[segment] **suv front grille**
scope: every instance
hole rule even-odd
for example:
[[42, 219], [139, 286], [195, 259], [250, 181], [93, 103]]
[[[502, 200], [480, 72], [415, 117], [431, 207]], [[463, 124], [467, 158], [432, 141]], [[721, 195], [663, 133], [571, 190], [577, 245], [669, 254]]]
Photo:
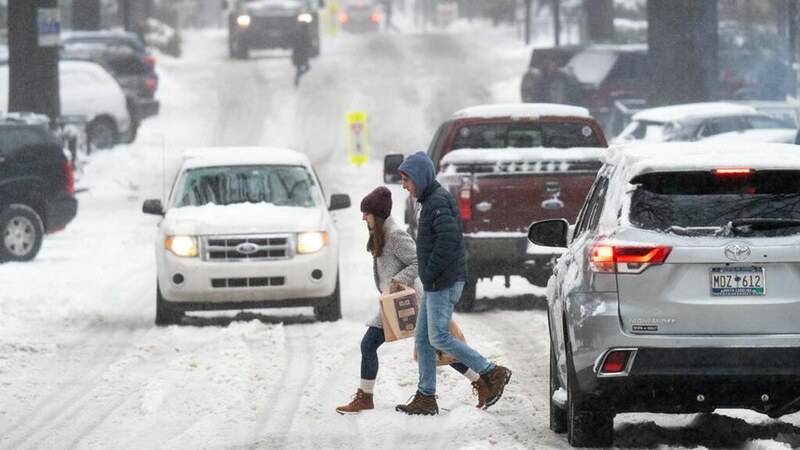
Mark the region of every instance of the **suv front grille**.
[[289, 235], [245, 235], [243, 236], [208, 236], [203, 238], [203, 255], [205, 261], [251, 261], [288, 259], [292, 258], [292, 240]]
[[237, 288], [258, 287], [281, 286], [285, 285], [285, 277], [256, 277], [252, 278], [215, 278], [211, 279], [211, 284], [213, 288]]

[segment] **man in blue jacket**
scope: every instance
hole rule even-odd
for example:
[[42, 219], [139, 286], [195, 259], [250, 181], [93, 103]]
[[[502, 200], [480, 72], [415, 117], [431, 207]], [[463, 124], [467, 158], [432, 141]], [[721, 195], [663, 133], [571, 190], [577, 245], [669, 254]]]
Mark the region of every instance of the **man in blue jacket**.
[[463, 238], [463, 227], [455, 200], [451, 194], [436, 181], [433, 163], [424, 152], [418, 152], [407, 157], [399, 168], [403, 187], [423, 205], [418, 221], [417, 244], [419, 275], [424, 287], [416, 325], [415, 342], [418, 355], [419, 379], [418, 389], [412, 401], [406, 405], [397, 405], [396, 410], [411, 414], [433, 415], [439, 413], [436, 401], [436, 368], [437, 350], [451, 355], [479, 374], [488, 387], [485, 399], [478, 399], [485, 409], [494, 404], [501, 398], [505, 385], [510, 381], [511, 371], [504, 367], [491, 363], [475, 350], [451, 335], [449, 326], [455, 304], [459, 301], [466, 277], [466, 259]]

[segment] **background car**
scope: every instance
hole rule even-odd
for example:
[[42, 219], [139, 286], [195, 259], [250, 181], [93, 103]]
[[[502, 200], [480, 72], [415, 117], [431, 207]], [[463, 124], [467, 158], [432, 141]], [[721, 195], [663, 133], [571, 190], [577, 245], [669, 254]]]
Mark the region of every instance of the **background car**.
[[185, 311], [311, 306], [318, 320], [334, 321], [341, 317], [339, 274], [339, 239], [330, 211], [350, 207], [348, 195], [333, 195], [328, 205], [309, 159], [305, 155], [291, 150], [272, 148], [213, 148], [189, 152], [178, 174], [165, 207], [160, 200], [147, 200], [143, 206], [143, 212], [163, 216], [156, 241], [157, 288], [155, 324], [164, 325], [178, 322]]
[[624, 130], [614, 140], [615, 144], [634, 141], [662, 142], [675, 141], [694, 141], [725, 133], [753, 129], [796, 129], [795, 125], [787, 120], [776, 118], [760, 112], [750, 105], [719, 102], [708, 102], [660, 107], [643, 110], [633, 115], [632, 120]]
[[379, 30], [384, 18], [383, 10], [380, 5], [372, 0], [346, 0], [338, 16], [338, 20], [342, 29], [351, 32], [374, 32]]
[[566, 219], [532, 223], [528, 238], [535, 244], [566, 249], [553, 272], [548, 291], [548, 319], [550, 340], [550, 426], [553, 431], [566, 433], [571, 446], [611, 447], [614, 415], [624, 412], [685, 413], [713, 412], [717, 408], [751, 409], [775, 418], [800, 410], [800, 367], [795, 363], [800, 355], [800, 326], [793, 316], [800, 303], [795, 290], [800, 281], [797, 239], [800, 234], [800, 161], [794, 144], [702, 143], [643, 144], [617, 148], [608, 156], [573, 228]]
[[62, 230], [77, 214], [77, 201], [74, 196], [74, 175], [72, 165], [66, 157], [60, 140], [49, 131], [49, 119], [44, 115], [11, 113], [0, 118], [0, 261], [28, 261], [34, 259], [40, 250], [45, 234]]
[[231, 0], [226, 3], [229, 7], [227, 12], [229, 53], [232, 58], [241, 59], [248, 58], [250, 49], [261, 49], [278, 48], [289, 49], [293, 47], [293, 42], [300, 30], [310, 42], [311, 57], [319, 56], [320, 49], [319, 15], [318, 11], [321, 6], [320, 0]]
[[550, 101], [548, 84], [556, 72], [560, 70], [582, 47], [576, 46], [558, 46], [560, 47], [540, 48], [534, 48], [532, 52], [527, 71], [523, 75], [520, 88], [522, 101], [530, 103], [539, 102], [546, 102]]
[[155, 70], [156, 60], [132, 33], [102, 31], [104, 32], [70, 32], [62, 36], [61, 59], [80, 60], [90, 60], [103, 66], [117, 81], [125, 94], [129, 113], [132, 121], [131, 132], [127, 137], [130, 142], [134, 140], [139, 126], [144, 119], [158, 114], [160, 107], [159, 101], [154, 98], [158, 88], [158, 76]]
[[[81, 117], [85, 119], [87, 137], [92, 147], [100, 149], [110, 148], [118, 143], [129, 141], [132, 132], [130, 115], [128, 111], [126, 96], [115, 79], [100, 65], [87, 61], [67, 61], [59, 61], [60, 100], [62, 116]], [[7, 112], [8, 102], [9, 70], [6, 64], [0, 67], [0, 108]]]

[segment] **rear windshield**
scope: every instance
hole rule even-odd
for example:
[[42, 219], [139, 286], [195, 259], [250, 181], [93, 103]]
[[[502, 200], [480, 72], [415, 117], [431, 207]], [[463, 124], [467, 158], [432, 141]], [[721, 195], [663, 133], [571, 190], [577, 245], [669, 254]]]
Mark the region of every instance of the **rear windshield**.
[[201, 206], [207, 204], [224, 205], [240, 203], [270, 203], [280, 206], [313, 207], [317, 204], [317, 188], [311, 175], [302, 166], [283, 166], [270, 165], [260, 166], [205, 167], [187, 170], [178, 184], [179, 188], [176, 198], [176, 207], [191, 206]]
[[673, 232], [677, 234], [698, 235], [738, 235], [777, 236], [800, 233], [800, 182], [800, 170], [772, 170], [768, 171], [755, 171], [748, 174], [720, 175], [710, 171], [692, 172], [651, 173], [636, 177], [632, 182], [636, 187], [631, 199], [630, 222], [635, 226], [646, 229]]
[[463, 126], [457, 130], [452, 148], [453, 150], [460, 149], [523, 148], [539, 147], [560, 148], [583, 147], [602, 147], [603, 145], [600, 139], [591, 127], [583, 123], [553, 123], [531, 122], [529, 123], [487, 123]]

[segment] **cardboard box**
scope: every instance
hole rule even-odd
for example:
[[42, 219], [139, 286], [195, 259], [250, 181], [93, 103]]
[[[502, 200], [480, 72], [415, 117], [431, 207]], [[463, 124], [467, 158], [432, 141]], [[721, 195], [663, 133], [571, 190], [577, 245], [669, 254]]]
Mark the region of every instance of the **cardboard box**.
[[[437, 351], [437, 366], [445, 365], [449, 365], [459, 361], [455, 357], [449, 354], [443, 352]], [[457, 339], [463, 342], [466, 342], [464, 335], [460, 328], [456, 323], [457, 322], [451, 320], [449, 328], [450, 328], [450, 333]], [[415, 347], [413, 354], [413, 358], [416, 362], [418, 359], [417, 353]]]
[[415, 336], [415, 331], [417, 316], [419, 310], [417, 296], [415, 290], [406, 286], [403, 290], [393, 293], [385, 293], [380, 297], [381, 311], [383, 322], [385, 341], [390, 342]]

